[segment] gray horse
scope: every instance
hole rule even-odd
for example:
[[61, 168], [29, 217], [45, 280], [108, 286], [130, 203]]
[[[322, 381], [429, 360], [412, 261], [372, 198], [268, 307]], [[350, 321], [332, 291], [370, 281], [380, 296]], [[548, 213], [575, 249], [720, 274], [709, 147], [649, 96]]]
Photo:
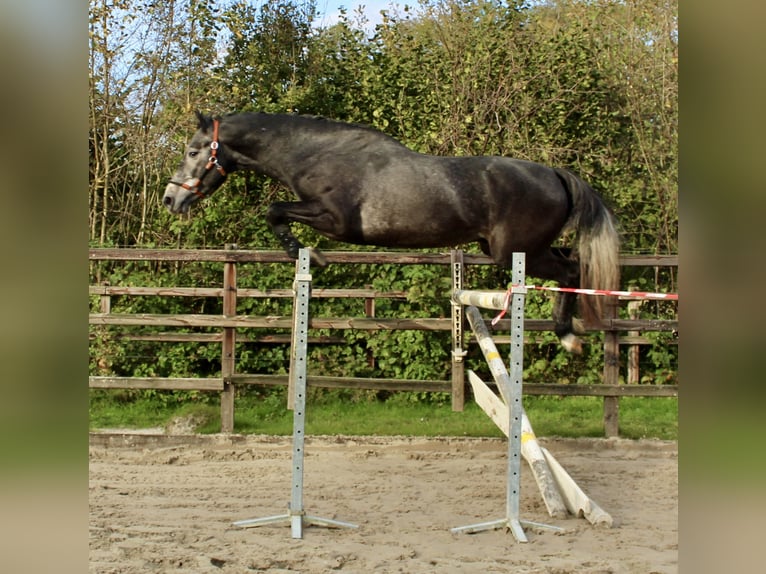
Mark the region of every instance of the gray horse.
[[[412, 151], [388, 135], [371, 128], [312, 116], [258, 113], [233, 114], [215, 118], [197, 113], [199, 128], [189, 144], [181, 164], [165, 190], [163, 203], [171, 213], [186, 213], [194, 202], [210, 195], [223, 184], [228, 173], [238, 170], [251, 170], [277, 179], [292, 190], [300, 201], [272, 203], [267, 212], [267, 222], [291, 258], [296, 258], [301, 245], [290, 230], [291, 221], [306, 224], [329, 238], [350, 243], [401, 248], [449, 247], [474, 242], [500, 266], [510, 267], [513, 252], [525, 252], [528, 275], [557, 281], [560, 286], [613, 290], [619, 288], [619, 237], [614, 216], [588, 184], [568, 171], [523, 160], [495, 156], [451, 157], [430, 156]], [[558, 293], [554, 309], [555, 331], [567, 351], [581, 353], [581, 324], [573, 318], [577, 297], [574, 293]], [[599, 325], [602, 311], [599, 298], [581, 297], [580, 310], [587, 325]], [[567, 228], [577, 232], [576, 250], [550, 246]], [[326, 264], [319, 250], [312, 250], [315, 264]]]

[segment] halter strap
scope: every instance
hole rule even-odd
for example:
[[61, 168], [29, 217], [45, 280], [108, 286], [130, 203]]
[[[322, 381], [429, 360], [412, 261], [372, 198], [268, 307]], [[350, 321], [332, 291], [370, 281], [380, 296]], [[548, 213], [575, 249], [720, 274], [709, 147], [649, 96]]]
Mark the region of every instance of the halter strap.
[[219, 145], [218, 139], [219, 123], [219, 119], [213, 119], [213, 139], [210, 145], [211, 151], [211, 155], [206, 166], [206, 170], [209, 170], [215, 166], [221, 175], [226, 175], [224, 168], [218, 163], [217, 152]]

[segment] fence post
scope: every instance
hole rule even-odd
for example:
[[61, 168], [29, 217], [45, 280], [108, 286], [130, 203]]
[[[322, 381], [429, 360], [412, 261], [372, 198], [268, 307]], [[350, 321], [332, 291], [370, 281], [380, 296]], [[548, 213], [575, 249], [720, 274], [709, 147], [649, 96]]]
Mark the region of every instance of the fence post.
[[[465, 395], [465, 368], [464, 359], [467, 353], [463, 348], [463, 306], [451, 300], [452, 334], [452, 358], [451, 363], [452, 385], [451, 389], [452, 399], [452, 410], [461, 413], [464, 409]], [[463, 272], [464, 266], [463, 251], [452, 249], [451, 254], [451, 264], [452, 286], [453, 292], [463, 289]]]
[[[640, 359], [640, 350], [639, 345], [633, 344], [628, 347], [627, 356], [627, 384], [638, 384], [640, 381], [639, 363]], [[627, 303], [629, 315], [629, 319], [634, 320], [638, 319], [639, 315], [639, 310], [642, 304], [642, 300], [634, 300]], [[629, 331], [628, 336], [639, 336], [641, 331]]]
[[[618, 385], [619, 381], [619, 332], [610, 329], [604, 331], [604, 357], [603, 384], [608, 385]], [[619, 396], [604, 396], [604, 429], [606, 438], [617, 437], [619, 433]], [[618, 303], [616, 299], [608, 298], [605, 306], [607, 318], [609, 322], [617, 316]]]
[[[111, 295], [105, 292], [100, 296], [100, 312], [103, 314], [109, 314], [111, 311]], [[101, 286], [107, 287], [110, 285], [109, 281], [103, 281]]]
[[[364, 299], [365, 317], [368, 318], [374, 318], [376, 305], [375, 296], [369, 297]], [[372, 349], [368, 345], [367, 350], [367, 361], [370, 368], [375, 368], [375, 357]]]
[[[224, 327], [222, 335], [222, 349], [221, 374], [223, 381], [223, 390], [221, 394], [221, 433], [232, 433], [234, 429], [234, 406], [235, 386], [229, 378], [235, 373], [235, 359], [236, 329], [232, 327]], [[237, 295], [236, 262], [227, 260], [224, 264], [223, 281], [223, 317], [236, 317]], [[233, 244], [226, 244], [225, 250], [234, 250], [238, 247]]]

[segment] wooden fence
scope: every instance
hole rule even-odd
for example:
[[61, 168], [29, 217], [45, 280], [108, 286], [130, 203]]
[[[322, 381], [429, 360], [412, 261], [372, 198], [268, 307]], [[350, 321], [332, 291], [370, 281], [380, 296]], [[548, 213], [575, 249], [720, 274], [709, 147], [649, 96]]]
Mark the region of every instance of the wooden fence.
[[[223, 263], [223, 287], [144, 287], [109, 285], [89, 285], [89, 295], [101, 297], [100, 312], [88, 315], [90, 325], [117, 326], [211, 327], [221, 329], [220, 333], [157, 333], [149, 335], [131, 335], [135, 339], [174, 342], [221, 342], [221, 376], [213, 378], [170, 378], [90, 376], [89, 388], [116, 389], [160, 389], [217, 391], [221, 396], [222, 433], [233, 432], [235, 385], [288, 385], [288, 375], [255, 374], [237, 373], [235, 361], [236, 341], [289, 342], [289, 335], [237, 336], [236, 329], [291, 328], [292, 317], [258, 317], [237, 315], [237, 300], [245, 298], [293, 298], [293, 289], [246, 289], [237, 287], [237, 270], [240, 265], [271, 263], [295, 264], [282, 252], [229, 249], [219, 250], [127, 249], [94, 248], [89, 250], [89, 260], [94, 261], [214, 262]], [[678, 331], [677, 320], [615, 319], [605, 321], [603, 383], [590, 385], [564, 384], [523, 384], [526, 395], [599, 396], [604, 398], [604, 426], [606, 436], [617, 436], [619, 432], [619, 399], [626, 396], [677, 397], [678, 385], [660, 385], [619, 384], [621, 344], [634, 349], [650, 342], [641, 336], [642, 331]], [[462, 326], [452, 318], [375, 318], [375, 299], [407, 297], [402, 291], [383, 292], [370, 289], [325, 289], [313, 288], [311, 298], [334, 297], [362, 298], [365, 302], [365, 317], [341, 318], [310, 318], [310, 329], [403, 330], [453, 331], [453, 345], [462, 341]], [[452, 392], [453, 410], [463, 410], [465, 384], [462, 357], [453, 352], [451, 381], [308, 376], [309, 385], [331, 388], [441, 392]], [[111, 312], [111, 297], [120, 295], [149, 296], [214, 297], [223, 299], [223, 315], [187, 314], [128, 314]], [[450, 254], [399, 252], [325, 252], [329, 264], [347, 263], [421, 265], [452, 265], [454, 284], [455, 260], [462, 265], [482, 265], [493, 264], [488, 257], [454, 251]], [[660, 256], [622, 256], [621, 266], [678, 267], [677, 255]], [[551, 331], [553, 321], [525, 319], [525, 331]], [[637, 354], [628, 351], [628, 382], [637, 382]], [[497, 330], [509, 332], [509, 319], [502, 319]], [[314, 337], [312, 343], [337, 342], [331, 337]]]

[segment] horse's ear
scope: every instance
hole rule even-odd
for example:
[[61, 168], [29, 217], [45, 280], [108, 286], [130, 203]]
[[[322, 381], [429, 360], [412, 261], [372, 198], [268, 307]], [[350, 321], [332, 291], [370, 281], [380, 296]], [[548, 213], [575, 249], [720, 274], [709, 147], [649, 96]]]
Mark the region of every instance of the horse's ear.
[[198, 121], [198, 129], [205, 131], [211, 129], [212, 125], [212, 117], [204, 114], [198, 110], [194, 112]]

